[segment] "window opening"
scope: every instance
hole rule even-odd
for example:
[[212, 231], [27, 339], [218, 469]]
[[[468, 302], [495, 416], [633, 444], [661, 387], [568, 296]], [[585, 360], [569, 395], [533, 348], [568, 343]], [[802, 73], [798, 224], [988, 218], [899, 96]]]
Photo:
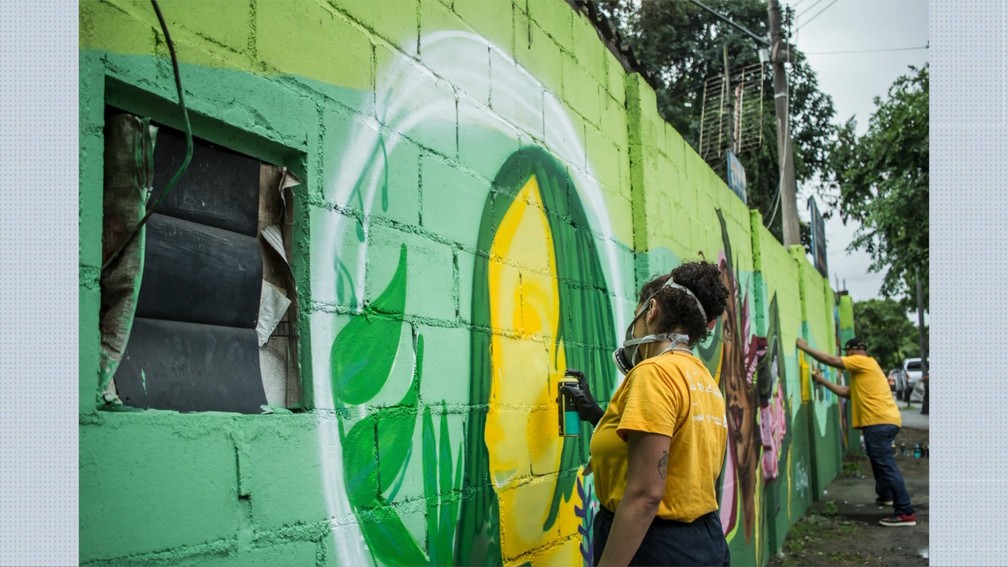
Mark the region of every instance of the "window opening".
[[[134, 238], [102, 273], [102, 389], [107, 402], [135, 407], [193, 411], [228, 411], [259, 414], [271, 406], [299, 406], [301, 395], [297, 359], [297, 292], [290, 263], [293, 209], [293, 188], [301, 182], [287, 170], [194, 137], [191, 163]], [[145, 213], [146, 206], [157, 201], [186, 155], [186, 138], [181, 132], [111, 108], [106, 121], [103, 262], [107, 262]]]

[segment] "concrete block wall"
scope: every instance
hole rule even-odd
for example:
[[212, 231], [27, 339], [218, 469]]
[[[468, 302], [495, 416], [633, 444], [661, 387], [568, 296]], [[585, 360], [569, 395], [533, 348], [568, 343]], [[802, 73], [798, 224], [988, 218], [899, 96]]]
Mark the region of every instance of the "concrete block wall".
[[[97, 370], [104, 111], [108, 104], [181, 129], [167, 46], [150, 3], [139, 0], [92, 0], [80, 4], [80, 395], [81, 563], [86, 564], [352, 565], [367, 564], [592, 564], [588, 531], [595, 509], [591, 478], [578, 474], [586, 460], [590, 429], [567, 439], [557, 435], [556, 384], [567, 367], [584, 369], [598, 398], [608, 398], [619, 378], [609, 359], [635, 309], [637, 288], [648, 278], [699, 257], [719, 264], [733, 293], [729, 325], [721, 323], [698, 351], [748, 425], [730, 431], [732, 456], [722, 489], [722, 516], [735, 562], [764, 563], [837, 465], [809, 447], [836, 436], [836, 400], [802, 403], [796, 336], [826, 348], [834, 341], [833, 293], [800, 252], [785, 250], [656, 110], [654, 91], [636, 74], [626, 72], [585, 15], [563, 0], [335, 0], [174, 1], [161, 4], [179, 60], [194, 136], [290, 169], [303, 181], [296, 190], [293, 264], [299, 295], [302, 402], [289, 413], [250, 415], [109, 410], [100, 404]], [[777, 345], [777, 373], [763, 380], [742, 370], [756, 351], [755, 336]], [[777, 414], [762, 414], [760, 395], [774, 400]], [[775, 450], [777, 466], [767, 465], [766, 444]], [[760, 424], [777, 426], [763, 439]], [[728, 328], [739, 334], [726, 349]]]
[[[824, 387], [810, 383], [812, 398], [809, 435], [814, 444], [814, 465], [812, 483], [814, 493], [819, 493], [842, 469], [842, 453], [845, 434], [841, 432], [844, 401]], [[805, 339], [815, 348], [829, 352], [839, 352], [838, 322], [834, 312], [835, 301], [828, 285], [828, 281], [819, 274], [811, 264], [799, 262], [799, 283], [805, 327]], [[839, 381], [840, 371], [825, 366], [821, 369], [830, 380]], [[803, 251], [792, 246], [791, 253], [797, 260], [804, 257]], [[818, 366], [817, 362], [806, 356], [805, 360], [809, 365]]]
[[759, 212], [751, 211], [751, 217], [755, 278], [757, 282], [755, 315], [757, 335], [767, 336], [770, 340], [768, 357], [779, 356], [776, 375], [765, 396], [769, 398], [767, 410], [760, 412], [761, 426], [768, 420], [769, 442], [764, 444], [764, 453], [775, 457], [763, 461], [763, 497], [766, 502], [776, 502], [775, 508], [766, 509], [765, 524], [766, 543], [760, 548], [759, 559], [764, 562], [780, 549], [789, 528], [820, 495], [812, 490], [810, 476], [815, 464], [812, 444], [820, 440], [809, 436], [810, 415], [816, 411], [814, 403], [802, 403], [802, 385], [809, 382], [809, 375], [801, 371], [797, 350], [792, 347], [796, 339], [804, 336], [804, 321], [799, 279], [801, 271], [808, 263], [803, 257], [798, 260], [772, 236]]

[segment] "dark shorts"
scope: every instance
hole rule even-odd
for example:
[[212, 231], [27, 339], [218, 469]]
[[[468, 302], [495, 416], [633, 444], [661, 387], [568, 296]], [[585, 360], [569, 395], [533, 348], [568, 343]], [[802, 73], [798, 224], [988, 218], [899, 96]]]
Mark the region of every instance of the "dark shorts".
[[[651, 523], [637, 552], [628, 565], [635, 566], [719, 566], [726, 567], [730, 565], [730, 553], [723, 533], [718, 511], [713, 511], [689, 523], [657, 518]], [[594, 540], [594, 558], [596, 562], [600, 559], [610, 532], [614, 516], [612, 512], [601, 506], [593, 524]]]

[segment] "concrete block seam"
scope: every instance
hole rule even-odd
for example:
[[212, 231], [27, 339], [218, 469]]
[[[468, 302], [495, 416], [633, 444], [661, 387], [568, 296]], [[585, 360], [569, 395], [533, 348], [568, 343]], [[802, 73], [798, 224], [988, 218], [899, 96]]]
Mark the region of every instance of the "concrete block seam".
[[[392, 39], [385, 36], [374, 27], [369, 25], [349, 12], [343, 9], [337, 4], [330, 2], [326, 5], [331, 7], [334, 13], [342, 16], [348, 21], [362, 30], [366, 32], [368, 36], [372, 38], [372, 43], [381, 43], [384, 47], [388, 47], [400, 52], [404, 55], [409, 55], [409, 53], [400, 48], [400, 45], [393, 42]], [[419, 1], [417, 4], [417, 20], [418, 24], [414, 38], [419, 38], [420, 34], [419, 18], [421, 9]]]
[[236, 536], [199, 544], [178, 546], [173, 548], [120, 556], [89, 559], [81, 563], [81, 567], [87, 567], [131, 565], [161, 565], [175, 563], [185, 559], [193, 559], [201, 557], [228, 557], [238, 551], [237, 540]]

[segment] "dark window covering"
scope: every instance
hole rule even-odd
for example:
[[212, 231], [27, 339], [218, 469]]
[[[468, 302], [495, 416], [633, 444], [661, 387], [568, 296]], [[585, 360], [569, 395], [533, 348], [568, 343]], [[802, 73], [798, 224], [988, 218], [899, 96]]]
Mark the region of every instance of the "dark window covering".
[[[123, 403], [133, 407], [191, 411], [228, 411], [260, 414], [266, 404], [293, 406], [300, 404], [300, 385], [297, 369], [296, 304], [295, 286], [289, 264], [258, 235], [270, 224], [280, 224], [287, 259], [289, 254], [292, 195], [289, 176], [276, 167], [195, 138], [193, 156], [188, 169], [148, 221], [141, 242], [142, 275], [132, 327], [114, 378], [114, 389]], [[156, 200], [185, 157], [185, 142], [182, 134], [162, 126], [157, 134], [153, 155], [153, 191], [148, 202]], [[260, 347], [256, 330], [264, 281], [268, 281], [293, 302], [268, 340]]]
[[150, 218], [147, 225], [145, 264], [140, 296], [136, 316], [234, 327], [255, 328], [257, 318], [263, 266], [259, 242], [253, 237], [155, 213]]
[[[158, 213], [253, 237], [257, 236], [260, 171], [260, 160], [210, 145], [205, 141], [194, 139], [193, 155], [190, 163], [176, 185], [158, 207]], [[157, 200], [184, 159], [186, 148], [184, 134], [161, 126], [154, 149], [154, 191], [147, 205]]]

